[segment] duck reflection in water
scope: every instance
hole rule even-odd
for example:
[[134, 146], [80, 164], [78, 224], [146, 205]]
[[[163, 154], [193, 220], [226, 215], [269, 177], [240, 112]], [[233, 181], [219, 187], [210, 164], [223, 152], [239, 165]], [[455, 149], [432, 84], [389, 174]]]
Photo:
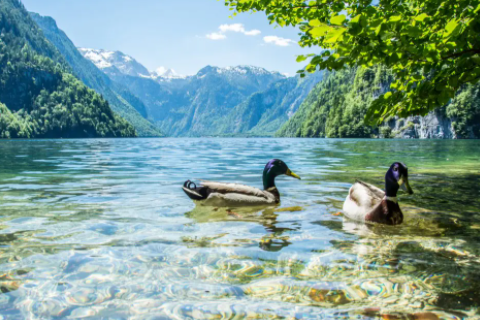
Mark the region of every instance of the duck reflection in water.
[[262, 250], [275, 252], [281, 250], [291, 244], [289, 241], [289, 236], [284, 234], [292, 231], [296, 231], [300, 229], [299, 225], [288, 227], [278, 227], [278, 212], [291, 212], [300, 211], [303, 209], [297, 206], [295, 207], [279, 208], [275, 206], [267, 207], [251, 207], [231, 208], [196, 206], [193, 210], [186, 213], [187, 217], [194, 220], [198, 223], [225, 222], [229, 221], [244, 222], [253, 222], [262, 225], [268, 233], [259, 241], [259, 246]]

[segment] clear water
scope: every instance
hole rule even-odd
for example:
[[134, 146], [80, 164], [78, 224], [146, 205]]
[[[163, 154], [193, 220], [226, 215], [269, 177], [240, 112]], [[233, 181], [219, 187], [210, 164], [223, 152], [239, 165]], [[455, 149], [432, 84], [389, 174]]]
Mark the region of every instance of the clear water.
[[[329, 318], [440, 319], [479, 318], [480, 290], [480, 141], [439, 141], [280, 139], [126, 139], [120, 140], [0, 141], [0, 315], [7, 319], [73, 318], [194, 319], [286, 318], [291, 319]], [[279, 207], [250, 210], [196, 208], [180, 188], [185, 179], [206, 179], [241, 183], [261, 187], [261, 172], [270, 158], [282, 158], [303, 180], [281, 177], [276, 180], [283, 199]], [[382, 186], [384, 173], [392, 161], [404, 161], [409, 167], [411, 184], [416, 194], [399, 196], [406, 222], [400, 226], [368, 226], [354, 223], [337, 214], [352, 182], [357, 178]]]

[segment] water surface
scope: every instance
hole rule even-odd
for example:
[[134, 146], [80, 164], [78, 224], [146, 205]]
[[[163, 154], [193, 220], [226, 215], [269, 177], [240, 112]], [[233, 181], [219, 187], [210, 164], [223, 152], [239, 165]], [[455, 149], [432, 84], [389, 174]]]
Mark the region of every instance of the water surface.
[[[95, 140], [76, 140], [0, 141], [0, 315], [7, 319], [73, 318], [158, 319], [252, 319], [267, 318], [308, 319], [341, 318], [374, 319], [444, 319], [479, 318], [480, 292], [480, 141], [275, 139], [145, 139]], [[301, 182], [286, 176], [276, 180], [283, 199], [279, 207], [245, 210], [196, 207], [180, 189], [185, 179], [206, 179], [262, 186], [261, 175], [265, 163], [272, 158], [281, 158], [302, 178]], [[398, 227], [356, 224], [338, 214], [350, 186], [357, 178], [382, 186], [384, 173], [394, 160], [408, 164], [414, 195], [401, 194], [399, 198], [405, 215], [404, 224]]]

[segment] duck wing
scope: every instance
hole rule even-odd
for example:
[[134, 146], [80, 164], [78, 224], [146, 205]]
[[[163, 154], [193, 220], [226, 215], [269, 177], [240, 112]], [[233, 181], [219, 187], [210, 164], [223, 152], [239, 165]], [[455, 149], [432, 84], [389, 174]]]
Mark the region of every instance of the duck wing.
[[380, 204], [385, 194], [382, 190], [370, 184], [357, 180], [355, 184], [350, 188], [349, 193], [344, 203], [343, 208], [345, 215], [351, 219], [359, 221], [365, 221], [366, 215], [373, 210], [376, 206]]
[[220, 193], [211, 193], [206, 200], [202, 201], [202, 205], [213, 206], [224, 206], [233, 207], [252, 206], [275, 205], [276, 203], [274, 196], [270, 197], [256, 196], [251, 195], [236, 193], [228, 193], [224, 194]]
[[233, 194], [263, 198], [267, 199], [269, 198], [266, 192], [257, 188], [252, 187], [240, 184], [230, 183], [224, 183], [208, 181], [202, 181], [201, 186], [209, 189], [211, 193], [217, 193], [226, 195], [227, 194]]
[[356, 184], [358, 184], [365, 188], [367, 192], [371, 197], [381, 200], [384, 198], [385, 194], [385, 192], [379, 188], [371, 184], [364, 182], [360, 180], [356, 180]]
[[353, 202], [358, 208], [362, 212], [366, 213], [375, 207], [385, 196], [385, 192], [378, 188], [370, 184], [357, 180], [355, 184], [351, 188], [349, 192], [349, 200]]
[[183, 186], [184, 191], [192, 200], [201, 201], [202, 204], [210, 206], [245, 206], [268, 205], [277, 203], [277, 200], [275, 196], [275, 190], [264, 191], [257, 188], [239, 184], [231, 183], [224, 183], [208, 181], [202, 181], [199, 187], [188, 179]]

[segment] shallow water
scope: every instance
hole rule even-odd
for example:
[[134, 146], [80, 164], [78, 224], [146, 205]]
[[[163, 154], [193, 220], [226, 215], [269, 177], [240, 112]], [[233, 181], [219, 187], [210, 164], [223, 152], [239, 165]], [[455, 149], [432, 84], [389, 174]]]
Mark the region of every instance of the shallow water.
[[[13, 319], [67, 318], [198, 319], [284, 318], [293, 319], [329, 318], [384, 319], [446, 319], [479, 318], [480, 296], [480, 141], [462, 141], [275, 139], [126, 139], [122, 140], [74, 140], [0, 141], [0, 318]], [[281, 158], [303, 179], [299, 181], [284, 176], [276, 180], [283, 199], [279, 207], [256, 209], [218, 209], [195, 207], [180, 188], [185, 179], [205, 179], [244, 183], [261, 188], [261, 172], [270, 158]], [[405, 223], [398, 227], [356, 224], [337, 214], [352, 182], [357, 178], [382, 186], [385, 171], [394, 160], [408, 164], [413, 195], [400, 194], [399, 199], [405, 215]]]

